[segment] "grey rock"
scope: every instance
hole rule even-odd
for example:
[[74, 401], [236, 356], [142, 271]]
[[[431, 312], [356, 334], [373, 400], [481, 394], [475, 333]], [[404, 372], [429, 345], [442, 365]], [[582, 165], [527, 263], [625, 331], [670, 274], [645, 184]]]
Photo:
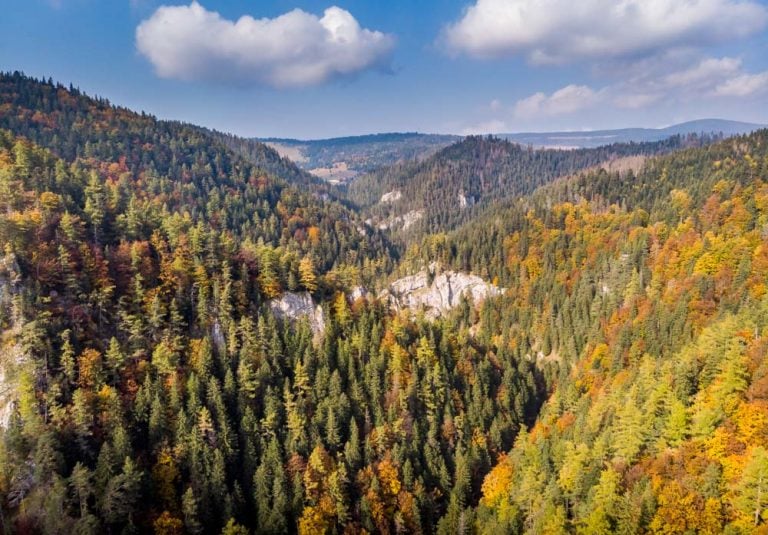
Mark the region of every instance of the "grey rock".
[[310, 327], [315, 335], [321, 334], [325, 328], [325, 319], [324, 312], [321, 306], [314, 303], [311, 296], [308, 292], [286, 292], [281, 297], [273, 299], [269, 301], [269, 306], [274, 315], [280, 319], [295, 322], [305, 318], [309, 320]]
[[460, 304], [463, 296], [470, 297], [477, 304], [488, 298], [503, 294], [506, 290], [489, 283], [475, 275], [452, 271], [442, 271], [435, 263], [429, 267], [416, 274], [396, 280], [379, 294], [379, 298], [388, 301], [391, 307], [396, 310], [424, 311], [426, 316], [433, 319], [441, 316], [448, 311]]
[[20, 270], [15, 257], [12, 253], [7, 253], [0, 258], [0, 309], [11, 318], [11, 324], [8, 329], [0, 334], [0, 429], [6, 428], [13, 413], [18, 397], [18, 380], [21, 371], [30, 361], [22, 349], [20, 343], [13, 343], [12, 340], [19, 340], [24, 319], [13, 303], [14, 296], [18, 295], [21, 289], [21, 281]]
[[384, 220], [377, 223], [371, 219], [367, 219], [365, 223], [370, 226], [376, 225], [379, 230], [395, 229], [402, 226], [402, 230], [406, 230], [424, 217], [424, 210], [411, 210], [405, 214], [396, 216], [391, 216]]
[[360, 299], [367, 299], [369, 296], [369, 292], [365, 287], [361, 286], [355, 286], [348, 292], [347, 296], [350, 303], [353, 303]]
[[399, 190], [394, 190], [383, 194], [380, 200], [381, 203], [390, 203], [394, 202], [398, 200], [402, 197], [402, 192]]
[[406, 230], [415, 224], [424, 217], [424, 210], [412, 210], [402, 216], [402, 229]]
[[3, 355], [0, 359], [0, 429], [5, 429], [8, 425], [18, 399], [18, 372], [28, 360], [22, 350], [19, 344], [15, 344], [10, 348], [5, 350]]

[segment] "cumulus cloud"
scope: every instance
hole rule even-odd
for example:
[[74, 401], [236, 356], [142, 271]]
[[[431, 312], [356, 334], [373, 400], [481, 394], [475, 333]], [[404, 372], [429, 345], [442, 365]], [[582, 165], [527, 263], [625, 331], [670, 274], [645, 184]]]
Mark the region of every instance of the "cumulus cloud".
[[608, 85], [597, 90], [585, 85], [568, 85], [548, 95], [540, 91], [518, 101], [514, 107], [514, 115], [518, 118], [540, 118], [571, 114], [588, 109], [598, 104], [625, 109], [641, 109], [664, 102], [674, 104], [696, 99], [710, 100], [727, 97], [742, 98], [768, 94], [768, 71], [753, 73], [746, 72], [740, 59], [728, 57], [716, 58], [704, 58], [691, 65], [675, 65], [658, 61], [652, 68], [650, 63], [644, 63], [648, 71]]
[[670, 48], [708, 45], [746, 36], [763, 29], [768, 21], [768, 9], [755, 0], [581, 0], [477, 0], [465, 12], [460, 20], [444, 29], [443, 38], [450, 50], [478, 57], [492, 57], [522, 55], [534, 64], [561, 63], [586, 59], [601, 59], [639, 56]]
[[681, 100], [695, 98], [730, 97], [745, 97], [764, 92], [768, 87], [768, 72], [752, 73], [746, 72], [740, 58], [723, 57], [721, 58], [703, 58], [691, 65], [674, 67], [673, 65], [667, 65], [665, 70], [661, 67], [655, 71], [651, 70], [644, 74], [628, 78], [611, 89], [616, 97], [616, 103], [621, 107], [636, 107], [631, 105], [633, 100], [642, 101], [642, 96], [653, 95], [657, 101], [662, 98]]
[[387, 70], [395, 39], [392, 35], [362, 28], [351, 13], [338, 7], [329, 7], [321, 17], [296, 9], [275, 18], [256, 19], [246, 15], [232, 22], [194, 2], [187, 6], [162, 6], [136, 28], [136, 44], [138, 51], [151, 62], [159, 76], [166, 78], [238, 83], [253, 83], [282, 88], [315, 85], [370, 69]]
[[768, 92], [768, 71], [754, 74], [742, 74], [721, 83], [715, 87], [714, 92], [715, 96], [734, 97], [745, 97]]
[[741, 61], [736, 58], [725, 57], [721, 58], [705, 58], [697, 64], [689, 68], [668, 75], [660, 82], [664, 85], [671, 88], [682, 87], [690, 89], [695, 88], [706, 88], [711, 86], [713, 82], [720, 81], [726, 78], [732, 77], [741, 71]]
[[598, 103], [600, 99], [599, 93], [587, 86], [571, 84], [560, 89], [549, 95], [539, 92], [518, 101], [514, 107], [514, 114], [518, 117], [529, 117], [552, 116], [570, 114], [590, 107]]

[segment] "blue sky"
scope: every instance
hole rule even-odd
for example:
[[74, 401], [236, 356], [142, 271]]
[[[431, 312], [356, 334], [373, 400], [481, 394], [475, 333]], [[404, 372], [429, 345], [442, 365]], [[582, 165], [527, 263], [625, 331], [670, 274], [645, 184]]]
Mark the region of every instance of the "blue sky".
[[768, 0], [391, 0], [387, 1], [201, 0], [195, 3], [147, 0], [4, 0], [0, 25], [0, 67], [67, 82], [119, 104], [171, 119], [179, 119], [243, 135], [312, 138], [390, 131], [458, 133], [661, 126], [696, 118], [717, 117], [768, 123]]

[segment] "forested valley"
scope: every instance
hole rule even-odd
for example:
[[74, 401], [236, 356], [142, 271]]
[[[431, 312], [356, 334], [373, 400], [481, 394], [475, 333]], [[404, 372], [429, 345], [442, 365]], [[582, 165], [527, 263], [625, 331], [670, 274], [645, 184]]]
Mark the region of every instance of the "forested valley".
[[[55, 83], [9, 72], [0, 76], [0, 526], [3, 533], [596, 533], [749, 533], [767, 529], [768, 509], [768, 130], [729, 139], [699, 136], [575, 151], [538, 151], [491, 138], [469, 137], [420, 162], [396, 163], [337, 188], [321, 182], [262, 144], [120, 108]], [[395, 310], [376, 293], [394, 279], [433, 265], [481, 277], [504, 291], [479, 303], [467, 294], [456, 308], [434, 319], [417, 310]], [[309, 295], [324, 317], [321, 326], [278, 315], [273, 304], [288, 294]], [[370, 222], [371, 217], [389, 217], [393, 207], [424, 212], [421, 228], [407, 236]], [[613, 171], [602, 163], [623, 156], [639, 157], [639, 165]], [[381, 203], [382, 194], [402, 189], [400, 203]], [[456, 210], [459, 195], [478, 201], [466, 211]]]

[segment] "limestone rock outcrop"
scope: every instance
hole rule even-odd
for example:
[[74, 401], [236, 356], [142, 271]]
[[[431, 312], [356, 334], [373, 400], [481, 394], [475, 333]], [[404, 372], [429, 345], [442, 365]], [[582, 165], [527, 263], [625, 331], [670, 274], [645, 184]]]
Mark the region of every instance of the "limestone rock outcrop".
[[313, 332], [317, 335], [323, 332], [325, 328], [325, 317], [323, 309], [320, 305], [316, 305], [308, 292], [286, 292], [281, 297], [273, 299], [269, 302], [270, 309], [277, 318], [293, 322], [299, 321], [304, 318], [308, 319]]
[[503, 294], [505, 290], [494, 285], [475, 275], [452, 271], [442, 271], [435, 263], [414, 275], [408, 276], [395, 281], [379, 294], [380, 299], [387, 300], [392, 308], [396, 310], [411, 310], [415, 312], [423, 310], [428, 318], [436, 318], [460, 304], [462, 297], [471, 297], [472, 301], [477, 304], [490, 297]]

